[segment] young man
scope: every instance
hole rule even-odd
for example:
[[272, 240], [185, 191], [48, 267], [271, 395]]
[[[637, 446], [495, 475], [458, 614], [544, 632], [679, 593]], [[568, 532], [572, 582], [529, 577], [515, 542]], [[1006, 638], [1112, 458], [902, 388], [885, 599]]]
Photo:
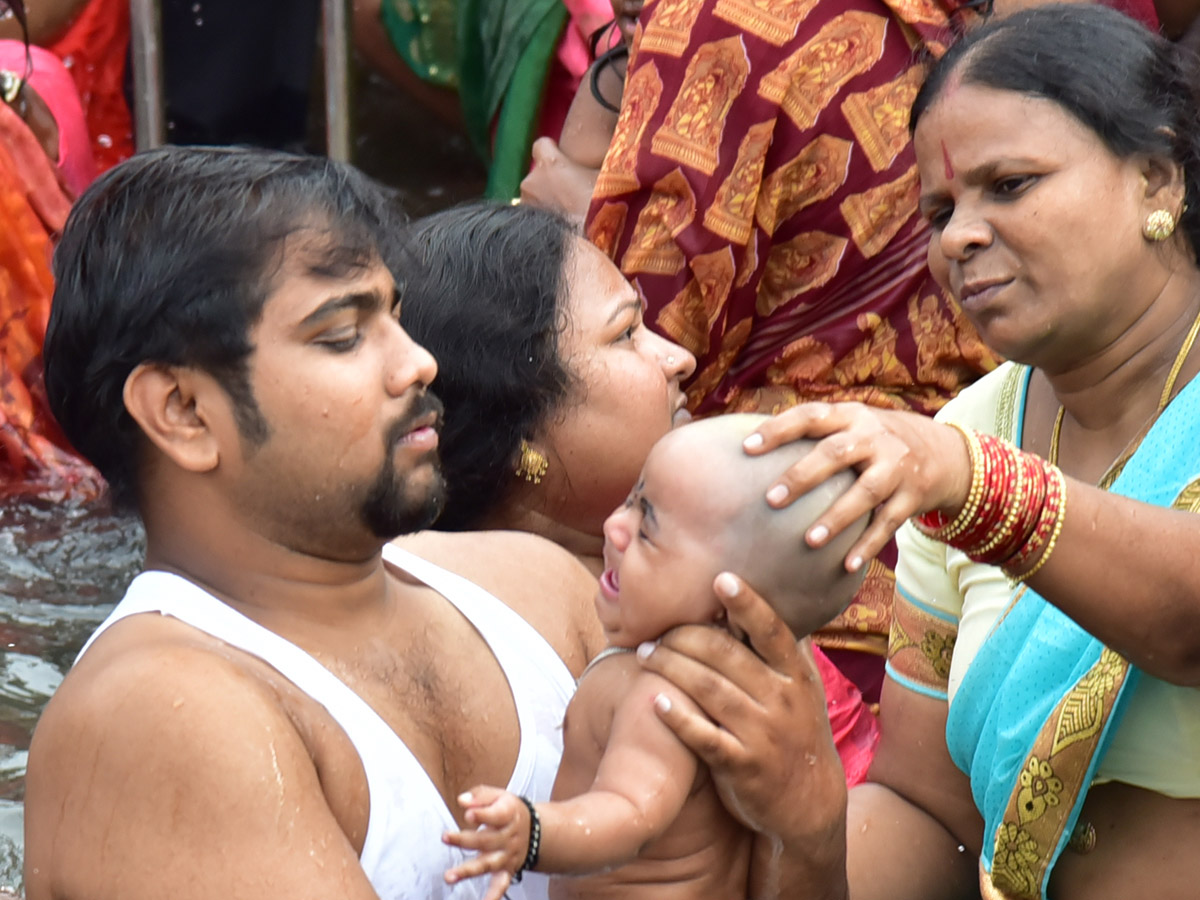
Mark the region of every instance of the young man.
[[[443, 492], [436, 454], [440, 403], [427, 391], [437, 366], [398, 326], [398, 292], [379, 250], [402, 223], [379, 188], [352, 169], [323, 160], [244, 150], [168, 148], [136, 157], [105, 175], [81, 198], [66, 228], [55, 262], [58, 285], [45, 350], [50, 401], [70, 440], [102, 470], [118, 500], [136, 505], [147, 532], [146, 570], [88, 646], [45, 712], [30, 750], [26, 801], [26, 889], [29, 900], [92, 898], [430, 898], [447, 894], [441, 873], [463, 855], [439, 842], [441, 831], [464, 825], [452, 798], [468, 785], [488, 781], [547, 800], [561, 750], [560, 721], [578, 675], [602, 642], [592, 609], [593, 581], [569, 555], [541, 539], [513, 534], [417, 536], [406, 551], [386, 542], [432, 522]], [[544, 897], [545, 884], [532, 875], [511, 896]]]

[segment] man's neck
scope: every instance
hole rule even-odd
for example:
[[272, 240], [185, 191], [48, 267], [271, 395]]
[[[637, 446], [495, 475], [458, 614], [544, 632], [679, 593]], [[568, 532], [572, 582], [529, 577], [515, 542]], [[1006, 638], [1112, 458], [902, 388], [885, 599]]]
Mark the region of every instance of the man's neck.
[[344, 624], [381, 615], [389, 601], [389, 583], [382, 560], [382, 542], [366, 546], [346, 559], [327, 558], [283, 545], [251, 529], [235, 516], [208, 513], [181, 518], [173, 509], [207, 509], [202, 503], [183, 503], [157, 502], [142, 510], [147, 534], [146, 567], [171, 571], [188, 578], [260, 624], [277, 631]]

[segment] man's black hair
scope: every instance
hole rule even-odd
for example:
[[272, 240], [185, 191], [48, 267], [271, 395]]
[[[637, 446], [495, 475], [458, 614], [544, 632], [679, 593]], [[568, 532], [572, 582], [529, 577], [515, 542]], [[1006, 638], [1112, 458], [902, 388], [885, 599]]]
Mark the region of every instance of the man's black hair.
[[191, 366], [212, 374], [232, 398], [241, 436], [252, 447], [269, 433], [249, 385], [250, 330], [257, 322], [281, 264], [284, 239], [305, 231], [304, 260], [311, 272], [337, 278], [351, 275], [380, 259], [404, 220], [391, 194], [350, 166], [321, 158], [250, 149], [167, 147], [137, 155], [104, 174], [82, 195], [72, 210], [53, 260], [56, 285], [44, 349], [46, 389], [51, 408], [72, 443], [106, 477], [118, 506], [136, 504], [139, 430], [123, 404], [123, 388], [129, 373], [141, 363]]

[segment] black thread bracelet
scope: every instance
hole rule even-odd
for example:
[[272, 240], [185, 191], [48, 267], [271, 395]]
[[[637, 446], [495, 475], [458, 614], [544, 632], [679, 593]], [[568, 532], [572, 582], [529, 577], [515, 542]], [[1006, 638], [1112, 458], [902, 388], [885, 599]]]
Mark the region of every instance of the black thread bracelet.
[[523, 862], [513, 876], [513, 882], [520, 882], [523, 872], [535, 870], [537, 864], [540, 850], [541, 830], [541, 823], [534, 804], [527, 797], [521, 796], [519, 798], [528, 808], [530, 816], [530, 832], [527, 853]]

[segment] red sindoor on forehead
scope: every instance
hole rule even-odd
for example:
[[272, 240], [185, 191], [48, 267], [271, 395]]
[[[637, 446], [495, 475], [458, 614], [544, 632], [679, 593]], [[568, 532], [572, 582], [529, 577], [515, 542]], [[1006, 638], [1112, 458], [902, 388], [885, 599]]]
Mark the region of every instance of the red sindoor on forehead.
[[941, 141], [941, 146], [944, 164], [944, 174], [947, 179], [953, 179], [955, 175], [954, 171], [945, 142], [946, 141]]

